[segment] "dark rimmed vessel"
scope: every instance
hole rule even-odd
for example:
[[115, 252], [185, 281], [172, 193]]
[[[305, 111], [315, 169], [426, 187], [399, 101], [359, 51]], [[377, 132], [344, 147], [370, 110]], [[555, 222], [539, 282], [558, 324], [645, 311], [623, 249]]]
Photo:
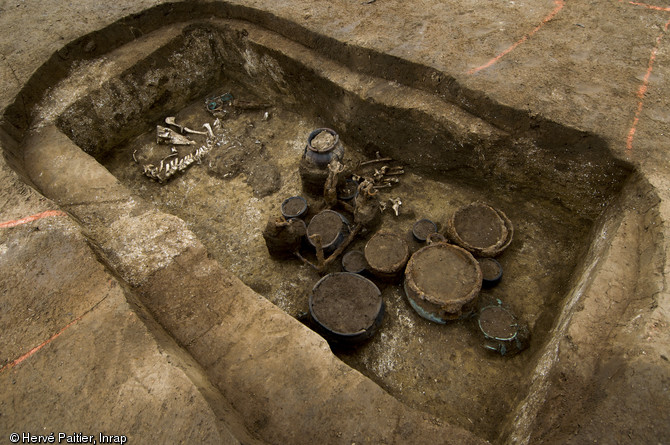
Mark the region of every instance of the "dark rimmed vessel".
[[340, 344], [354, 344], [362, 342], [372, 337], [377, 331], [382, 322], [385, 308], [379, 288], [370, 280], [360, 275], [346, 272], [327, 274], [316, 283], [309, 298], [309, 311], [317, 332], [329, 341]]
[[[334, 159], [336, 159], [341, 162], [344, 155], [344, 149], [340, 141], [339, 136], [334, 130], [327, 128], [318, 128], [311, 132], [308, 137], [304, 153], [304, 158], [311, 164], [320, 169], [326, 169], [329, 163]], [[333, 142], [324, 147], [314, 146], [312, 141], [324, 132], [333, 137]]]
[[320, 212], [312, 218], [307, 227], [307, 238], [310, 244], [316, 248], [316, 244], [312, 236], [317, 234], [321, 236], [321, 246], [326, 253], [330, 253], [336, 250], [343, 241], [349, 232], [348, 220], [341, 214], [335, 211], [327, 209]]
[[484, 348], [497, 352], [503, 356], [510, 356], [518, 353], [527, 348], [529, 344], [530, 335], [526, 325], [519, 322], [515, 316], [507, 309], [498, 304], [498, 305], [487, 306], [481, 309], [478, 315], [477, 322], [480, 330], [484, 336], [485, 341]]
[[496, 286], [501, 280], [503, 273], [503, 269], [501, 264], [496, 260], [492, 258], [479, 258], [478, 261], [480, 265], [482, 272], [482, 288], [490, 288]]
[[425, 242], [430, 234], [436, 233], [438, 229], [436, 224], [432, 221], [428, 219], [422, 219], [415, 222], [412, 229], [412, 234], [415, 239], [419, 242]]
[[302, 218], [306, 213], [308, 209], [308, 205], [306, 200], [300, 196], [294, 196], [286, 199], [282, 202], [281, 207], [281, 212], [283, 216], [287, 219], [296, 218]]

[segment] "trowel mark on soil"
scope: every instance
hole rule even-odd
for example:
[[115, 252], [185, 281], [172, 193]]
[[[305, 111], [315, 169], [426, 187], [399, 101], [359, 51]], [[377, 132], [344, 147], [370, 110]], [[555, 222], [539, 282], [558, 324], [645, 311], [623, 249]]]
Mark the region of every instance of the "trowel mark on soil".
[[540, 24], [513, 44], [499, 54], [494, 57], [486, 63], [467, 72], [468, 75], [472, 75], [495, 64], [503, 57], [525, 42], [543, 27], [547, 23], [552, 20], [559, 11], [565, 6], [565, 0], [555, 0], [554, 3], [556, 5], [549, 15], [546, 16], [540, 23]]

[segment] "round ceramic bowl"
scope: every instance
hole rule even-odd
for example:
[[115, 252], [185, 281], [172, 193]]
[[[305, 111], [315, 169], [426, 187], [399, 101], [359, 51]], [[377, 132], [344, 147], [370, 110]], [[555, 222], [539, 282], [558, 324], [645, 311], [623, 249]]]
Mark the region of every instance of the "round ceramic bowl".
[[[313, 165], [321, 169], [325, 169], [334, 158], [341, 162], [344, 155], [344, 149], [340, 141], [339, 136], [334, 130], [327, 128], [318, 128], [310, 133], [308, 137], [304, 153], [304, 157]], [[316, 144], [321, 140], [318, 138], [323, 138], [324, 134], [327, 136], [330, 143], [324, 146]]]
[[377, 277], [386, 280], [392, 281], [401, 276], [410, 254], [409, 247], [406, 241], [396, 234], [388, 231], [381, 231], [372, 236], [365, 246], [364, 251], [365, 258], [368, 264], [370, 272]]
[[304, 216], [308, 209], [308, 205], [306, 200], [300, 196], [294, 196], [288, 198], [282, 202], [281, 207], [281, 212], [283, 216], [287, 219], [294, 218], [300, 218]]
[[447, 222], [447, 232], [453, 242], [471, 252], [478, 257], [493, 257], [498, 255], [509, 246], [513, 237], [513, 225], [503, 212], [483, 203], [475, 202], [458, 209]]
[[339, 213], [332, 210], [324, 210], [313, 217], [307, 227], [307, 235], [309, 243], [316, 248], [316, 243], [312, 236], [318, 234], [321, 238], [321, 246], [325, 253], [330, 253], [336, 250], [343, 241], [349, 232], [348, 223], [347, 219]]
[[470, 253], [463, 248], [443, 242], [438, 242], [422, 248], [413, 254], [409, 261], [405, 270], [404, 289], [410, 305], [423, 317], [431, 321], [442, 323], [469, 315], [473, 309], [482, 284], [482, 274], [478, 263]]
[[315, 325], [315, 329], [326, 339], [333, 342], [343, 344], [355, 344], [366, 340], [373, 336], [381, 324], [385, 308], [380, 291], [374, 283], [361, 275], [345, 272], [327, 274], [316, 283], [309, 298], [309, 311]]
[[415, 239], [420, 242], [425, 242], [430, 234], [437, 233], [437, 225], [432, 221], [428, 219], [422, 219], [416, 222], [415, 222], [412, 229], [412, 233]]

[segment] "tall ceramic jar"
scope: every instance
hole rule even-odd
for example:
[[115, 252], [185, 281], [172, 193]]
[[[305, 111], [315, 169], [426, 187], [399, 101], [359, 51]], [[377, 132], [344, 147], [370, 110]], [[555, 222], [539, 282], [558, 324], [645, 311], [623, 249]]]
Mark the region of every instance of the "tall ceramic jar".
[[[341, 162], [344, 154], [344, 149], [340, 141], [339, 136], [334, 130], [327, 128], [318, 128], [310, 133], [308, 137], [304, 153], [304, 157], [308, 162], [310, 164], [320, 169], [326, 169], [329, 163], [334, 159], [336, 159]], [[332, 143], [324, 146], [314, 146], [313, 142], [322, 132], [325, 132], [332, 137]]]

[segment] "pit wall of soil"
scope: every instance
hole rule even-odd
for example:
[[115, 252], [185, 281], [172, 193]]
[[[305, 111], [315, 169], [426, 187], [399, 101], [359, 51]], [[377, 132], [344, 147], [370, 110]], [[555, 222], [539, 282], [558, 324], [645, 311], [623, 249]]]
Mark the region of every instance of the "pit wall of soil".
[[98, 159], [119, 143], [138, 134], [164, 119], [166, 110], [178, 110], [197, 97], [203, 97], [220, 83], [226, 62], [217, 55], [211, 44], [213, 40], [211, 33], [202, 28], [193, 28], [172, 40], [119, 76], [111, 79], [101, 88], [80, 99], [58, 118], [59, 125], [71, 139], [86, 152]]
[[[642, 443], [653, 443], [670, 433], [665, 416], [649, 416], [644, 396], [636, 392], [642, 387], [659, 395], [668, 390], [656, 376], [666, 374], [667, 358], [656, 350], [660, 345], [663, 350], [663, 336], [649, 335], [650, 326], [652, 332], [665, 323], [664, 309], [659, 309], [660, 299], [666, 288], [663, 273], [666, 262], [664, 233], [657, 191], [645, 178], [636, 173], [626, 181], [621, 193], [595, 223], [591, 234], [589, 248], [574, 273], [561, 311], [542, 351], [536, 356], [529, 391], [512, 413], [499, 437], [501, 443], [514, 444], [543, 443], [584, 443], [599, 442], [603, 437], [616, 438], [616, 443], [636, 438]], [[659, 406], [669, 406], [668, 400], [660, 396], [655, 398]], [[639, 345], [643, 337], [646, 345]], [[656, 351], [648, 354], [646, 348]]]
[[550, 138], [538, 131], [501, 129], [457, 106], [419, 89], [354, 71], [302, 46], [255, 26], [238, 22], [213, 20], [207, 23], [188, 26], [183, 34], [98, 90], [79, 100], [58, 119], [58, 126], [83, 149], [97, 158], [122, 141], [146, 131], [163, 113], [178, 109], [189, 101], [216, 89], [224, 76], [244, 84], [267, 100], [298, 112], [316, 116], [336, 129], [347, 144], [360, 147], [369, 155], [379, 152], [414, 166], [421, 173], [450, 178], [482, 189], [497, 189], [505, 193], [523, 193], [532, 197], [559, 202], [567, 208], [590, 220], [596, 219], [632, 170], [614, 158], [606, 147], [591, 135], [574, 136], [575, 130], [563, 128]]

